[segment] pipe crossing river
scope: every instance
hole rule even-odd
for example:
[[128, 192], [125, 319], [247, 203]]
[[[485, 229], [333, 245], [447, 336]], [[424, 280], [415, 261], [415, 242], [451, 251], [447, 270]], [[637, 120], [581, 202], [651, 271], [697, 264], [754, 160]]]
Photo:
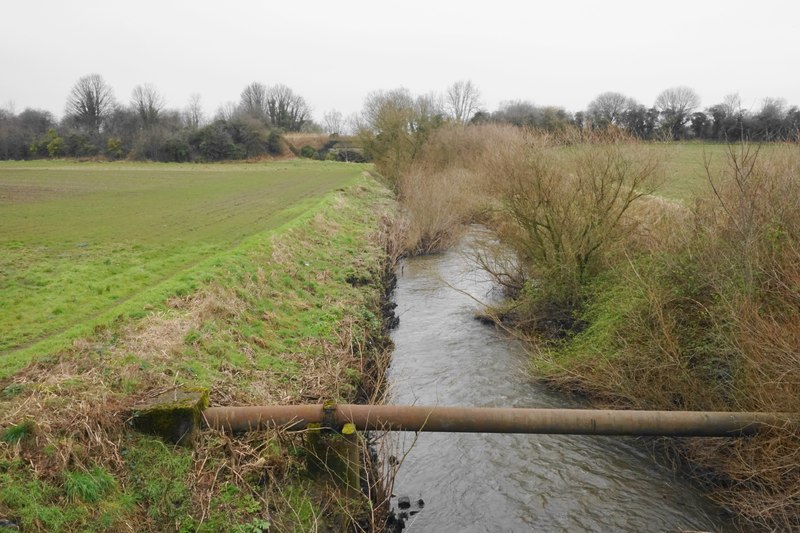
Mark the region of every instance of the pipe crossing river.
[[495, 408], [377, 405], [320, 405], [233, 407], [215, 407], [204, 410], [205, 421], [211, 427], [232, 431], [244, 431], [276, 426], [291, 430], [305, 429], [309, 423], [328, 425], [337, 430], [350, 422], [359, 430], [534, 434], [682, 436], [730, 437], [751, 434], [764, 427], [783, 425], [791, 418], [784, 414], [674, 411], [638, 411], [575, 409]]
[[[652, 457], [652, 452], [630, 437], [566, 435], [442, 433], [389, 432], [382, 439], [386, 454], [401, 462], [394, 484], [394, 503], [399, 512], [411, 501], [405, 532], [515, 532], [519, 531], [620, 532], [735, 531], [725, 511], [706, 498], [695, 485]], [[484, 301], [492, 297], [492, 285], [462, 252], [469, 250], [471, 234], [458, 249], [439, 255], [406, 259], [394, 294], [400, 325], [392, 334], [395, 346], [390, 373], [391, 403], [416, 406], [500, 407], [548, 409], [581, 408], [580, 404], [548, 389], [532, 377], [527, 365], [530, 359], [524, 347], [497, 329], [474, 320], [477, 299]], [[424, 509], [414, 503], [424, 499]]]

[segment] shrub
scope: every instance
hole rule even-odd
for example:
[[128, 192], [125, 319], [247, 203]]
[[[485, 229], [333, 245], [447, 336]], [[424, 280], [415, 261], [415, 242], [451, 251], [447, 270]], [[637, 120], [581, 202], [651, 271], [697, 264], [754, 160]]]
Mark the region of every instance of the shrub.
[[279, 132], [272, 130], [267, 136], [265, 146], [267, 152], [272, 155], [280, 155], [283, 151], [283, 145], [282, 138]]
[[478, 253], [481, 264], [516, 294], [525, 293], [524, 319], [536, 322], [538, 314], [550, 322], [556, 315], [565, 325], [583, 300], [583, 288], [617, 256], [620, 248], [634, 241], [639, 221], [628, 212], [657, 185], [658, 162], [645, 147], [618, 133], [611, 133], [587, 139], [582, 132], [566, 131], [556, 136], [505, 125], [445, 126], [435, 132], [418, 154], [410, 168], [398, 178], [398, 193], [411, 218], [408, 233], [408, 247], [413, 252], [429, 252], [448, 245], [469, 222], [481, 220], [491, 225], [499, 238], [516, 255], [516, 261], [496, 260], [488, 249]]
[[300, 151], [300, 156], [306, 158], [317, 158], [318, 154], [317, 150], [312, 147], [308, 145], [304, 145]]
[[64, 155], [74, 157], [80, 157], [93, 156], [98, 154], [98, 149], [85, 134], [77, 133], [68, 133], [63, 138], [64, 140], [63, 145]]
[[47, 133], [30, 145], [30, 155], [33, 157], [59, 157], [63, 152], [64, 141], [62, 137], [60, 137], [54, 128], [50, 128]]
[[207, 161], [217, 161], [240, 158], [241, 150], [235, 145], [231, 136], [226, 130], [223, 122], [218, 121], [196, 131], [191, 137], [189, 141], [190, 146], [198, 155], [200, 159]]
[[[691, 215], [662, 229], [678, 236], [661, 240], [669, 244], [611, 269], [592, 284], [593, 299], [583, 317], [590, 326], [570, 342], [551, 353], [559, 368], [554, 377], [579, 382], [581, 388], [606, 401], [635, 408], [783, 412], [800, 412], [800, 272], [800, 197], [796, 189], [800, 158], [795, 151], [774, 151], [768, 159], [745, 145], [730, 152], [727, 167], [717, 176], [708, 171], [715, 193], [700, 200]], [[751, 439], [688, 442], [682, 447], [693, 461], [714, 472], [720, 482], [712, 495], [724, 505], [735, 508], [749, 520], [766, 529], [795, 530], [800, 523], [796, 494], [800, 493], [800, 437], [792, 427], [778, 427]]]
[[512, 138], [516, 133], [510, 128], [494, 126], [467, 127], [453, 125], [440, 128], [433, 133], [417, 155], [412, 166], [398, 177], [396, 186], [397, 192], [408, 215], [408, 226], [405, 236], [405, 247], [411, 253], [428, 253], [443, 249], [452, 244], [463, 232], [467, 224], [480, 218], [487, 208], [486, 187], [485, 180], [490, 178], [480, 172], [478, 161], [485, 157], [495, 137]]
[[108, 138], [106, 145], [106, 153], [110, 158], [115, 159], [121, 159], [124, 155], [124, 150], [122, 141], [119, 137], [113, 136]]
[[444, 124], [444, 119], [437, 109], [435, 102], [424, 96], [413, 97], [407, 89], [396, 89], [389, 91], [380, 91], [372, 93], [366, 98], [359, 128], [358, 137], [364, 149], [365, 157], [373, 161], [377, 169], [394, 188], [402, 174], [408, 170], [430, 135]]
[[169, 137], [164, 142], [162, 151], [163, 157], [162, 161], [177, 162], [185, 162], [189, 160], [190, 154], [190, 148], [188, 142], [182, 138], [178, 137]]
[[615, 249], [629, 240], [636, 231], [639, 221], [628, 213], [634, 204], [652, 191], [652, 185], [658, 166], [656, 160], [634, 145], [603, 141], [568, 149], [561, 147], [541, 147], [527, 143], [512, 153], [502, 153], [492, 159], [486, 172], [497, 173], [494, 183], [500, 203], [495, 215], [499, 239], [512, 247], [527, 272], [527, 288], [533, 298], [548, 308], [571, 310], [579, 307], [583, 299], [582, 289], [609, 264]]
[[341, 162], [362, 163], [368, 162], [365, 154], [361, 151], [356, 149], [348, 148], [344, 148], [337, 150], [337, 160]]

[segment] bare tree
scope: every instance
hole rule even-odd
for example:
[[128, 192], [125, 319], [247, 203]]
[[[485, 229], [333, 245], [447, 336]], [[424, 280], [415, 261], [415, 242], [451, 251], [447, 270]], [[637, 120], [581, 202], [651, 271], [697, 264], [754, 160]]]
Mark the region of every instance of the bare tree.
[[277, 84], [269, 88], [267, 92], [267, 108], [269, 120], [273, 125], [288, 131], [300, 131], [304, 123], [308, 121], [310, 116], [310, 109], [302, 96], [296, 94], [288, 87], [282, 84]]
[[99, 74], [91, 74], [81, 78], [75, 83], [67, 99], [65, 114], [73, 120], [79, 126], [84, 128], [93, 133], [99, 133], [105, 121], [116, 105], [112, 88], [108, 86]]
[[787, 113], [787, 104], [785, 100], [781, 98], [776, 98], [768, 97], [763, 99], [760, 111], [755, 115], [754, 120], [757, 131], [761, 138], [768, 141], [774, 141], [784, 139], [788, 136], [789, 132], [785, 120]]
[[588, 106], [587, 111], [594, 127], [605, 127], [609, 125], [619, 125], [623, 120], [625, 113], [630, 106], [631, 99], [620, 93], [616, 92], [604, 92], [596, 97]]
[[252, 117], [261, 120], [265, 122], [269, 120], [268, 97], [268, 87], [259, 82], [253, 82], [244, 89], [240, 96], [240, 106], [242, 111]]
[[352, 112], [345, 120], [344, 125], [345, 132], [350, 134], [357, 133], [363, 129], [364, 127], [360, 113], [356, 112]]
[[452, 84], [447, 90], [445, 96], [445, 102], [446, 108], [450, 116], [456, 123], [463, 124], [467, 124], [475, 114], [480, 110], [481, 104], [481, 97], [480, 92], [470, 79], [466, 81], [458, 81]]
[[204, 120], [200, 94], [195, 93], [190, 96], [189, 102], [184, 112], [185, 120], [189, 128], [194, 130], [200, 127], [203, 124]]
[[700, 105], [700, 98], [694, 90], [688, 87], [680, 86], [664, 90], [656, 99], [655, 106], [660, 112], [663, 120], [662, 125], [671, 133], [673, 140], [681, 137], [684, 127], [693, 111]]
[[343, 133], [345, 122], [342, 113], [334, 109], [324, 114], [323, 119], [325, 131], [331, 135], [339, 135]]
[[157, 124], [161, 113], [165, 106], [165, 101], [163, 97], [152, 84], [148, 84], [136, 86], [132, 92], [131, 105], [137, 113], [144, 128], [149, 128]]
[[215, 117], [215, 120], [229, 121], [233, 119], [237, 114], [238, 108], [235, 102], [228, 101], [220, 105], [217, 109]]
[[441, 103], [441, 99], [436, 93], [414, 97], [405, 87], [388, 91], [377, 91], [369, 94], [364, 102], [363, 110], [356, 122], [357, 133], [366, 153], [373, 159], [379, 172], [391, 182], [396, 183], [401, 173], [407, 169], [429, 136], [443, 122]]
[[742, 116], [744, 111], [739, 93], [732, 93], [727, 95], [723, 98], [722, 107], [726, 114], [731, 117], [738, 117]]
[[414, 118], [410, 124], [412, 131], [418, 133], [428, 134], [442, 123], [445, 116], [445, 104], [441, 93], [431, 91], [431, 92], [417, 96], [414, 103]]

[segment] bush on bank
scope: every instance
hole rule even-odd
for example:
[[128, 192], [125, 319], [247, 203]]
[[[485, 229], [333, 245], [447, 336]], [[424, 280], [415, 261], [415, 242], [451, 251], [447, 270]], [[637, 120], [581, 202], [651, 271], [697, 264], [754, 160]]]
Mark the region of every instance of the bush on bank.
[[[642, 408], [800, 413], [800, 198], [795, 187], [800, 170], [800, 154], [792, 147], [766, 158], [754, 148], [745, 146], [731, 152], [726, 168], [718, 175], [710, 175], [716, 193], [699, 201], [682, 227], [670, 227], [672, 243], [666, 235], [649, 255], [617, 266], [591, 287], [594, 295], [583, 317], [589, 327], [566, 344], [549, 351], [550, 360], [540, 367], [556, 381], [573, 384], [610, 404]], [[767, 528], [790, 529], [800, 528], [800, 473], [795, 466], [800, 462], [800, 439], [795, 428], [786, 426], [749, 439], [688, 441], [683, 447], [691, 459], [714, 472], [712, 492], [720, 502], [739, 511], [747, 520]]]
[[[646, 145], [621, 136], [588, 135], [575, 131], [552, 135], [493, 125], [467, 128], [445, 127], [434, 132], [397, 180], [398, 193], [410, 218], [407, 248], [421, 254], [448, 246], [469, 222], [483, 222], [494, 229], [501, 243], [491, 242], [475, 252], [476, 259], [504, 286], [511, 298], [495, 315], [532, 334], [539, 374], [556, 384], [591, 396], [598, 403], [622, 408], [800, 412], [800, 196], [797, 189], [800, 155], [795, 144], [769, 150], [768, 155], [749, 145], [731, 145], [724, 165], [706, 165], [712, 194], [698, 198], [691, 208], [652, 195], [659, 180], [659, 162]], [[737, 511], [745, 523], [772, 529], [792, 530], [800, 528], [800, 443], [796, 429], [787, 426], [747, 439], [684, 440], [678, 448], [703, 475], [717, 501]]]

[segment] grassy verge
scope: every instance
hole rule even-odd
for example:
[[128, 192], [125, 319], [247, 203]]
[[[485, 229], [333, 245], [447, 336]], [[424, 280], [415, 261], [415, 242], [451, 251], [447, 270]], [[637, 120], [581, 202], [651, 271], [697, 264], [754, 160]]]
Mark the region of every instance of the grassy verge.
[[[71, 337], [71, 345], [50, 355], [15, 361], [0, 381], [0, 516], [30, 531], [266, 531], [306, 531], [355, 522], [371, 506], [367, 500], [347, 497], [306, 473], [303, 436], [264, 432], [235, 440], [223, 434], [204, 432], [194, 449], [173, 448], [156, 439], [131, 432], [125, 415], [134, 403], [176, 386], [210, 388], [212, 405], [316, 402], [325, 399], [351, 401], [370, 392], [365, 373], [385, 346], [380, 305], [385, 258], [380, 228], [382, 220], [392, 208], [389, 193], [369, 178], [353, 178], [345, 188], [303, 205], [303, 212], [229, 243], [232, 247], [193, 265], [180, 292], [167, 287], [144, 293], [152, 306], [145, 316], [123, 315], [112, 322], [98, 323], [90, 336]], [[354, 166], [340, 165], [352, 174]]]

